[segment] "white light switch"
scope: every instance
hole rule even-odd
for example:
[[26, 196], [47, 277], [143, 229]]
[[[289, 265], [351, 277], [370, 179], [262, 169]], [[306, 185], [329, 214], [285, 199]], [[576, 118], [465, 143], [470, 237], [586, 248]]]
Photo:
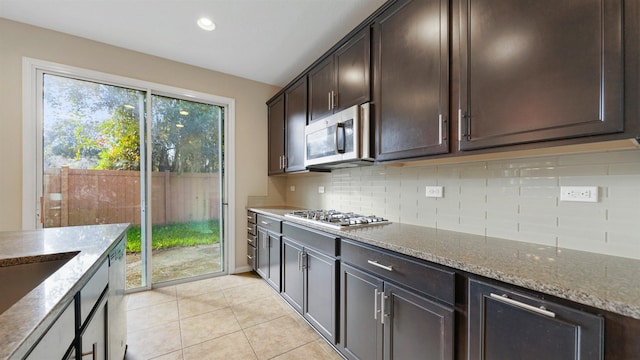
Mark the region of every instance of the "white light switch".
[[442, 198], [443, 196], [443, 186], [426, 186], [426, 194], [425, 192], [426, 197], [437, 198]]
[[325, 193], [325, 187], [323, 186], [319, 186], [318, 189], [318, 193], [321, 194]]

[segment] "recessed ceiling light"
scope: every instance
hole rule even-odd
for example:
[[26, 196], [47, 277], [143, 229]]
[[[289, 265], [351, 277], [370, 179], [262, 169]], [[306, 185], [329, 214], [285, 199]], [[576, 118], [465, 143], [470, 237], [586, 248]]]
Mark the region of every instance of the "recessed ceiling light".
[[179, 114], [184, 116], [189, 115], [189, 112], [185, 110], [181, 110], [180, 109]]
[[202, 17], [197, 20], [197, 25], [202, 29], [208, 31], [213, 31], [216, 27], [215, 23], [210, 19], [205, 17]]

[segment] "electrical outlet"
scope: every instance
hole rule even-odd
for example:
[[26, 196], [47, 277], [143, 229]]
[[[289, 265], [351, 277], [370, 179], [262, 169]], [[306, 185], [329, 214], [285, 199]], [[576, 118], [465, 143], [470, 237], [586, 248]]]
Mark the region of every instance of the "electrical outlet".
[[321, 194], [325, 193], [325, 187], [323, 186], [318, 186], [318, 193]]
[[426, 186], [426, 197], [435, 198], [442, 198], [443, 196], [443, 186]]
[[295, 192], [295, 185], [291, 185], [290, 188], [290, 192]]
[[587, 202], [598, 202], [598, 186], [561, 186], [560, 190], [561, 192], [560, 197], [560, 201]]

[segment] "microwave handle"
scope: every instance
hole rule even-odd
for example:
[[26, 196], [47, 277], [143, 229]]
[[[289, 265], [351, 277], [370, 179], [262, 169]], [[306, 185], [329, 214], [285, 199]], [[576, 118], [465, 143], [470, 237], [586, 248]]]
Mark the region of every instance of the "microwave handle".
[[346, 138], [345, 140], [346, 135], [345, 124], [343, 123], [337, 123], [336, 125], [335, 140], [335, 146], [336, 152], [340, 154], [345, 153], [346, 149]]

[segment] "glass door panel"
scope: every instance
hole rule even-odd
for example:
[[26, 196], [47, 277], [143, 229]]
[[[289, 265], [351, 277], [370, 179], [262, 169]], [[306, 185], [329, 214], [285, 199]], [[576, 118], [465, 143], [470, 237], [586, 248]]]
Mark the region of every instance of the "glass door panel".
[[144, 230], [140, 225], [146, 223], [140, 206], [144, 187], [144, 168], [141, 164], [140, 138], [145, 119], [145, 92], [137, 90], [44, 73], [42, 85], [42, 173], [41, 180], [40, 217], [42, 228], [117, 223], [131, 223], [132, 227], [128, 233], [127, 254], [127, 288], [145, 286]]
[[152, 121], [151, 126], [151, 214], [152, 261], [153, 265], [152, 282], [157, 283], [223, 271], [222, 222], [222, 180], [223, 173], [222, 160], [222, 136], [224, 107], [157, 95], [152, 95], [151, 106]]

